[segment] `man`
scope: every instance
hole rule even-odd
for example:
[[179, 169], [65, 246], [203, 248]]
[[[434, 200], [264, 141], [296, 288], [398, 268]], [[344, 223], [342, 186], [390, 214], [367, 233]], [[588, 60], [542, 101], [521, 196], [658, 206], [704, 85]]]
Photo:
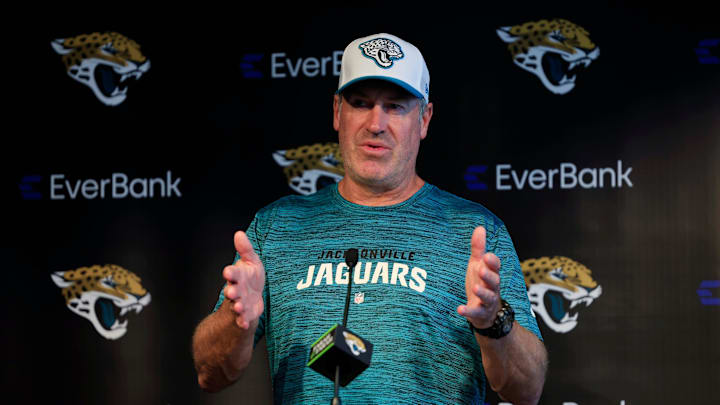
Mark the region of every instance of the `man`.
[[332, 398], [332, 382], [306, 367], [310, 345], [342, 316], [349, 273], [340, 253], [351, 247], [358, 248], [361, 256], [352, 276], [356, 294], [347, 326], [374, 344], [372, 365], [340, 392], [344, 404], [364, 403], [483, 403], [486, 381], [503, 398], [517, 404], [538, 403], [546, 369], [546, 353], [528, 301], [518, 259], [504, 223], [480, 205], [457, 197], [424, 182], [414, 171], [420, 142], [426, 136], [434, 108], [429, 99], [429, 74], [420, 51], [411, 44], [386, 33], [354, 40], [345, 50], [341, 65], [340, 85], [333, 104], [333, 125], [337, 131], [346, 175], [337, 185], [329, 186], [310, 196], [288, 196], [260, 210], [246, 232], [235, 234], [236, 262], [222, 270], [226, 283], [214, 312], [199, 324], [193, 339], [193, 350], [200, 387], [214, 392], [237, 380], [250, 361], [254, 345], [262, 335], [266, 336], [275, 400], [284, 403], [324, 403]]

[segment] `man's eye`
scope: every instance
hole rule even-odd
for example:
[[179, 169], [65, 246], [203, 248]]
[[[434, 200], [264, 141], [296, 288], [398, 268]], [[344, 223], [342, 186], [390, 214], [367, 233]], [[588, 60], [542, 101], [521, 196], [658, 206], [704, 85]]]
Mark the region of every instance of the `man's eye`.
[[386, 105], [386, 107], [387, 111], [395, 113], [404, 113], [407, 109], [405, 105], [404, 104], [394, 103], [390, 103]]
[[355, 100], [351, 100], [350, 104], [354, 107], [359, 108], [367, 107], [368, 105], [367, 101], [356, 99]]

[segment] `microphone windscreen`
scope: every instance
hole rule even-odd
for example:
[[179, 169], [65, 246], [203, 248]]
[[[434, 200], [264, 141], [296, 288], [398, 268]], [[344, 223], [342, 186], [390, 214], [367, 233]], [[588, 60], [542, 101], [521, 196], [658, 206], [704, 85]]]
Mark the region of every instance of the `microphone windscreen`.
[[352, 249], [348, 249], [345, 253], [345, 260], [348, 267], [354, 267], [355, 263], [356, 265], [358, 261], [358, 249], [354, 248], [350, 248]]

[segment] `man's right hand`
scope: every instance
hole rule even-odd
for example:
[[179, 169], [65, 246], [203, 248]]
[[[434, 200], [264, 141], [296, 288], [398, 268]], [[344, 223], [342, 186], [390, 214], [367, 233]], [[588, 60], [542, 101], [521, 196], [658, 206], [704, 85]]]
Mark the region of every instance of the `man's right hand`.
[[227, 282], [224, 292], [225, 297], [232, 302], [231, 308], [236, 314], [235, 322], [240, 328], [248, 330], [251, 322], [258, 320], [264, 309], [264, 304], [262, 296], [265, 280], [264, 265], [254, 250], [246, 234], [239, 230], [234, 236], [234, 243], [240, 259], [232, 265], [226, 266], [222, 273]]

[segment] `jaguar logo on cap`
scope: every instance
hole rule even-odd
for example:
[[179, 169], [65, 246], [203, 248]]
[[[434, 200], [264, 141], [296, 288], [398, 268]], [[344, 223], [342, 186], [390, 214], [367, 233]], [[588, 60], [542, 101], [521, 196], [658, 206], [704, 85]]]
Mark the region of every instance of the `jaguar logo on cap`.
[[384, 68], [390, 68], [396, 59], [402, 59], [404, 55], [400, 46], [392, 40], [385, 38], [378, 38], [361, 43], [359, 47], [362, 51], [363, 55], [371, 59], [373, 59], [378, 66]]
[[371, 79], [376, 80], [386, 80], [402, 88], [418, 98], [424, 98], [425, 103], [429, 103], [429, 73], [424, 58], [417, 47], [391, 34], [385, 33], [378, 33], [356, 39], [345, 48], [341, 62], [340, 77], [336, 94], [340, 94], [347, 86], [361, 80]]

